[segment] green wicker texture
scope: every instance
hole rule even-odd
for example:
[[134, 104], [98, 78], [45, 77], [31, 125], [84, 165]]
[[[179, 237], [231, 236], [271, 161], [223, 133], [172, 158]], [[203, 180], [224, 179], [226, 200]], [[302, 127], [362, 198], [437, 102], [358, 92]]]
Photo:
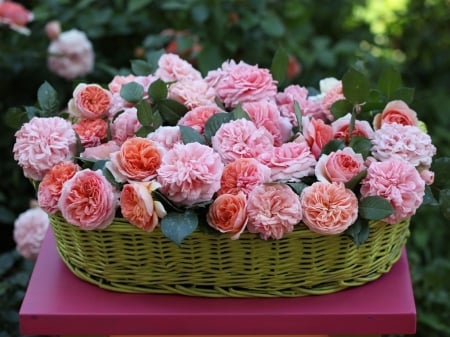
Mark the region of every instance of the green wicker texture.
[[231, 240], [227, 235], [218, 235], [197, 231], [185, 239], [180, 248], [164, 236], [159, 229], [149, 233], [136, 228], [122, 219], [116, 218], [112, 225], [102, 231], [82, 231], [58, 216], [50, 216], [59, 254], [70, 270], [80, 278], [103, 288], [115, 291], [137, 293], [166, 293], [213, 297], [293, 297], [331, 293], [350, 287], [361, 285], [376, 279], [388, 271], [399, 258], [409, 235], [409, 220], [393, 225], [387, 225], [381, 222], [371, 222], [369, 239], [358, 248], [346, 235], [328, 236], [320, 235], [312, 232], [302, 225], [282, 239], [265, 241], [255, 234], [245, 233], [237, 240]]

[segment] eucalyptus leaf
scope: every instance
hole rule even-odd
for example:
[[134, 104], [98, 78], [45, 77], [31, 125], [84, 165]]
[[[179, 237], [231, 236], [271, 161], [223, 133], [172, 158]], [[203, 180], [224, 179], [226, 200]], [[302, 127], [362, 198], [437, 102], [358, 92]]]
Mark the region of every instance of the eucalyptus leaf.
[[155, 103], [162, 101], [162, 100], [167, 98], [168, 93], [167, 84], [163, 81], [160, 79], [158, 79], [152, 83], [149, 87], [148, 92], [150, 99]]
[[273, 58], [271, 66], [270, 71], [273, 77], [278, 83], [282, 83], [285, 79], [286, 73], [288, 66], [289, 60], [287, 52], [283, 49], [279, 48], [276, 52]]
[[205, 144], [206, 143], [204, 137], [194, 129], [192, 127], [181, 125], [177, 126], [179, 127], [182, 139], [184, 144], [193, 143], [193, 142], [197, 142], [201, 144]]
[[234, 118], [233, 114], [229, 113], [215, 113], [217, 114], [212, 115], [207, 121], [205, 125], [205, 137], [210, 144], [211, 140], [211, 137], [213, 137], [222, 124], [227, 123], [234, 119]]
[[362, 198], [359, 203], [359, 209], [358, 207], [360, 217], [370, 220], [381, 220], [393, 214], [394, 210], [392, 206], [389, 201], [381, 197], [377, 196], [367, 196], [369, 197]]
[[142, 99], [144, 92], [144, 87], [141, 85], [135, 82], [131, 82], [124, 84], [121, 88], [120, 92], [120, 96], [125, 100], [132, 103], [136, 103]]
[[366, 102], [368, 98], [370, 89], [370, 84], [368, 78], [361, 72], [351, 67], [344, 75], [342, 79], [343, 93], [347, 100], [354, 104], [360, 104]]
[[42, 111], [44, 116], [52, 116], [58, 114], [59, 104], [58, 95], [56, 91], [48, 82], [44, 82], [38, 89], [37, 96], [39, 105]]
[[186, 210], [185, 212], [169, 212], [165, 217], [161, 219], [161, 230], [164, 235], [173, 242], [179, 246], [186, 237], [191, 234], [197, 229], [198, 223], [198, 216], [194, 211], [190, 210]]
[[358, 219], [343, 233], [351, 237], [356, 246], [359, 246], [365, 242], [368, 239], [370, 232], [369, 222], [363, 219]]

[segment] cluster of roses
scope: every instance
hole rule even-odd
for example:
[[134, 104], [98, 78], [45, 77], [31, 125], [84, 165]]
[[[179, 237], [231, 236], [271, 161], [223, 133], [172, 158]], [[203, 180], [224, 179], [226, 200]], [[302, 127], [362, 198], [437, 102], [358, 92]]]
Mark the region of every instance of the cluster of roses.
[[[344, 98], [341, 81], [331, 78], [320, 81], [320, 94], [311, 97], [305, 87], [290, 85], [280, 92], [269, 70], [241, 62], [228, 61], [204, 77], [187, 62], [174, 54], [164, 54], [159, 60], [157, 71], [147, 76], [115, 76], [106, 89], [96, 84], [78, 84], [67, 107], [68, 118], [55, 117], [33, 118], [16, 133], [14, 155], [27, 177], [38, 182], [38, 204], [49, 214], [60, 212], [68, 222], [83, 229], [103, 229], [111, 223], [118, 212], [132, 224], [151, 232], [168, 212], [165, 203], [154, 195], [156, 190], [177, 207], [191, 208], [206, 203], [206, 219], [210, 226], [236, 240], [245, 229], [264, 238], [280, 239], [302, 222], [313, 231], [323, 234], [336, 234], [344, 231], [355, 222], [358, 216], [358, 198], [377, 196], [387, 199], [395, 211], [383, 220], [391, 224], [412, 216], [423, 201], [425, 185], [433, 183], [433, 174], [429, 169], [436, 150], [429, 136], [420, 128], [416, 113], [402, 101], [391, 101], [374, 119], [372, 125], [366, 120], [352, 120], [351, 113], [335, 120], [330, 110], [333, 103]], [[141, 127], [135, 103], [125, 100], [120, 93], [123, 86], [134, 81], [143, 87], [143, 99], [149, 102], [148, 87], [158, 79], [167, 83], [167, 97], [184, 105], [188, 111], [175, 125], [162, 125], [145, 137], [135, 136]], [[207, 143], [183, 142], [180, 127], [187, 126], [204, 136], [207, 120], [219, 113], [228, 113], [239, 106], [249, 118], [234, 118], [222, 123]], [[356, 134], [371, 140], [371, 155], [365, 158], [348, 146], [326, 154], [322, 151], [325, 145], [336, 138], [347, 141]], [[107, 178], [103, 171], [80, 167], [80, 160], [103, 161], [111, 177]], [[359, 190], [355, 192], [345, 185], [364, 171]], [[313, 181], [297, 193], [289, 185], [307, 178]], [[84, 151], [77, 157], [77, 138], [81, 143]], [[300, 108], [302, 117], [296, 113], [297, 103]]]

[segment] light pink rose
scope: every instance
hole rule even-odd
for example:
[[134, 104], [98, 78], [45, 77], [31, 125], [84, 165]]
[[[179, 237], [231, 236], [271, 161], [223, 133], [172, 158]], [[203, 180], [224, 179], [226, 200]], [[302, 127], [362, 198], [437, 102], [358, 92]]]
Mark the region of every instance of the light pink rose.
[[183, 143], [181, 136], [180, 130], [178, 126], [161, 126], [153, 132], [147, 135], [147, 138], [151, 140], [160, 144], [165, 150], [169, 150], [173, 148], [175, 144]]
[[64, 78], [70, 80], [87, 75], [93, 70], [95, 57], [92, 45], [86, 36], [85, 33], [75, 29], [74, 29], [61, 33], [56, 39], [52, 41], [48, 48], [48, 57], [47, 61], [48, 67], [51, 71]]
[[248, 197], [247, 206], [248, 223], [246, 228], [252, 233], [259, 233], [262, 239], [266, 240], [270, 238], [277, 239], [281, 239], [285, 234], [293, 231], [295, 225], [299, 223], [302, 219], [302, 211], [299, 196], [292, 191], [287, 185], [279, 183], [273, 183], [271, 184], [263, 184], [256, 187], [252, 190]]
[[392, 158], [382, 162], [375, 162], [370, 165], [368, 169], [367, 176], [362, 180], [361, 187], [361, 194], [363, 197], [372, 196], [379, 196], [388, 200], [394, 209], [394, 213], [388, 217], [384, 219], [387, 223], [394, 224], [401, 220], [408, 218], [415, 214], [416, 210], [421, 204], [423, 200], [425, 185], [424, 181], [415, 167], [403, 160], [396, 158]]
[[186, 80], [186, 79], [174, 83], [169, 86], [168, 93], [169, 98], [177, 101], [182, 104], [189, 109], [193, 109], [200, 106], [211, 105], [215, 105], [215, 101], [216, 93], [214, 89], [207, 84], [203, 79], [193, 80]]
[[417, 126], [404, 125], [393, 123], [384, 123], [381, 128], [375, 131], [372, 138], [372, 154], [377, 160], [382, 161], [392, 158], [397, 158], [402, 159], [417, 167], [428, 168], [431, 166], [432, 158], [436, 153], [436, 149], [432, 142], [430, 136], [422, 131]]
[[221, 112], [221, 110], [218, 106], [214, 105], [207, 105], [205, 106], [199, 106], [189, 111], [178, 121], [178, 125], [183, 125], [191, 127], [199, 133], [204, 134], [205, 125], [208, 119], [213, 115], [217, 113]]
[[68, 111], [70, 115], [77, 118], [90, 119], [100, 119], [106, 116], [111, 105], [112, 96], [110, 92], [104, 89], [97, 84], [90, 84], [80, 83], [75, 88], [73, 92], [73, 97], [68, 104]]
[[28, 259], [34, 260], [37, 258], [40, 248], [50, 225], [50, 222], [47, 213], [38, 207], [36, 208], [32, 208], [20, 214], [14, 223], [14, 227], [13, 236], [16, 243], [16, 249], [22, 256]]
[[114, 76], [112, 80], [108, 83], [108, 88], [112, 94], [120, 94], [121, 89], [124, 84], [126, 84], [137, 81], [136, 80], [136, 76], [132, 74], [127, 74], [129, 75], [118, 75]]
[[239, 119], [226, 123], [222, 124], [216, 133], [211, 139], [212, 147], [220, 156], [225, 164], [227, 164], [239, 158], [257, 158], [262, 154], [266, 152], [271, 152], [273, 148], [273, 136], [264, 128], [257, 128], [253, 122], [245, 119]]
[[110, 126], [111, 130], [112, 139], [119, 145], [123, 144], [128, 138], [135, 136], [135, 134], [142, 126], [139, 121], [137, 115], [137, 109], [133, 107], [131, 108], [127, 108], [120, 114], [115, 118]]
[[40, 118], [34, 117], [28, 122], [24, 124], [15, 134], [16, 141], [13, 147], [14, 158], [22, 168], [25, 176], [34, 180], [41, 180], [46, 173], [56, 164], [65, 161], [71, 160], [76, 151], [76, 134], [69, 122], [59, 117], [54, 117]]
[[80, 155], [80, 157], [98, 160], [105, 160], [110, 158], [110, 154], [112, 153], [120, 150], [120, 146], [114, 141], [110, 141], [108, 142], [94, 147], [86, 148]]
[[355, 153], [353, 149], [349, 147], [345, 147], [344, 149], [333, 152], [328, 155], [322, 154], [317, 163], [315, 170], [315, 174], [318, 180], [318, 181], [329, 182], [339, 182], [346, 183], [365, 169], [364, 160], [363, 156], [359, 153]]
[[188, 62], [182, 59], [176, 54], [168, 53], [161, 56], [158, 62], [158, 67], [154, 75], [160, 78], [165, 82], [169, 82], [185, 80], [198, 80], [202, 78], [201, 73], [197, 70]]
[[270, 176], [272, 181], [297, 181], [306, 176], [313, 175], [316, 162], [314, 155], [311, 152], [308, 144], [305, 142], [293, 142], [285, 143], [278, 147], [275, 147], [272, 152], [263, 153], [260, 157], [260, 161], [266, 165], [271, 169], [271, 174]]
[[186, 144], [177, 144], [163, 156], [161, 165], [157, 171], [157, 181], [162, 185], [161, 192], [167, 196], [172, 201], [181, 205], [191, 205], [210, 200], [220, 187], [220, 181], [223, 170], [223, 165], [218, 154], [214, 152], [211, 147], [194, 142]]
[[258, 101], [265, 99], [273, 99], [277, 92], [276, 82], [272, 77], [268, 69], [260, 68], [256, 65], [250, 65], [242, 61], [237, 64], [234, 60], [223, 62], [221, 69], [209, 72], [205, 79], [209, 84], [215, 88], [218, 96], [224, 104], [226, 108], [232, 108], [241, 103], [247, 102]]
[[373, 130], [369, 122], [362, 120], [355, 119], [355, 124], [350, 138], [349, 132], [351, 119], [351, 114], [349, 113], [344, 116], [336, 120], [331, 123], [334, 135], [334, 138], [343, 140], [347, 143], [349, 142], [351, 137], [360, 136], [371, 139], [373, 135]]
[[94, 171], [87, 169], [78, 172], [70, 179], [64, 183], [58, 205], [63, 217], [70, 223], [84, 230], [104, 229], [113, 221], [118, 203], [118, 193], [103, 175], [100, 170]]
[[418, 124], [417, 113], [408, 106], [404, 101], [399, 100], [395, 100], [388, 103], [383, 110], [383, 111], [375, 116], [373, 121], [374, 129], [378, 129], [385, 123], [396, 123], [404, 125], [417, 126]]
[[302, 118], [303, 130], [303, 135], [311, 150], [311, 151], [316, 159], [319, 157], [323, 148], [327, 143], [333, 139], [333, 130], [331, 126], [327, 124], [322, 120], [313, 118], [312, 119], [304, 117], [306, 118]]
[[50, 40], [54, 40], [57, 39], [61, 32], [61, 26], [59, 21], [53, 20], [54, 21], [49, 21], [45, 26], [45, 31], [47, 36]]
[[342, 233], [351, 225], [356, 221], [358, 214], [358, 200], [354, 193], [349, 189], [345, 188], [343, 183], [314, 182], [311, 186], [304, 188], [301, 194], [301, 202], [303, 213], [303, 221], [309, 229], [320, 234], [329, 235]]

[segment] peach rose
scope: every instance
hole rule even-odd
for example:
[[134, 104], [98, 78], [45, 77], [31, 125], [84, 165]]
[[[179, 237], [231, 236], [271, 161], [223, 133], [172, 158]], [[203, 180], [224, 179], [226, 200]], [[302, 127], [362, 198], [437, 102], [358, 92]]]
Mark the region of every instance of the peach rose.
[[349, 147], [343, 148], [345, 149], [333, 152], [328, 155], [323, 154], [319, 159], [315, 168], [315, 173], [318, 180], [325, 182], [340, 182], [345, 183], [349, 181], [358, 174], [365, 168], [363, 156], [359, 153], [355, 153], [353, 149]]
[[304, 137], [310, 148], [312, 153], [316, 159], [318, 159], [323, 148], [327, 143], [333, 139], [333, 131], [331, 126], [326, 124], [323, 120], [319, 119], [312, 118], [312, 119], [307, 118], [303, 118], [303, 133]]
[[395, 100], [388, 103], [385, 107], [383, 111], [375, 116], [373, 123], [374, 129], [380, 129], [383, 123], [397, 123], [403, 125], [417, 126], [418, 124], [417, 113], [408, 106], [404, 101], [400, 100]]
[[182, 125], [189, 126], [196, 130], [199, 134], [204, 134], [205, 125], [208, 119], [213, 115], [222, 111], [219, 107], [215, 105], [203, 105], [195, 108], [189, 111], [178, 121], [178, 125]]
[[121, 193], [120, 202], [122, 215], [133, 225], [146, 231], [151, 232], [159, 224], [159, 219], [165, 216], [166, 212], [162, 204], [152, 198], [152, 192], [159, 188], [160, 184], [154, 181], [150, 182], [133, 182], [124, 186]]
[[81, 143], [84, 147], [91, 147], [100, 145], [107, 137], [108, 126], [106, 121], [102, 119], [82, 119], [72, 126], [73, 128], [78, 135], [80, 139]]
[[109, 142], [93, 147], [86, 148], [80, 155], [82, 158], [86, 158], [100, 160], [105, 160], [110, 158], [110, 154], [114, 152], [116, 152], [120, 150], [120, 146], [114, 141], [109, 141]]
[[80, 83], [74, 90], [73, 97], [68, 104], [69, 112], [72, 116], [90, 119], [97, 119], [105, 117], [111, 104], [112, 94], [97, 84], [90, 84]]
[[126, 140], [122, 145], [120, 151], [111, 153], [111, 161], [107, 163], [107, 167], [111, 172], [117, 181], [121, 182], [130, 181], [148, 181], [154, 178], [157, 170], [161, 164], [162, 152], [157, 143], [145, 138], [137, 137]]
[[303, 221], [309, 229], [320, 234], [329, 235], [342, 233], [351, 225], [356, 221], [358, 214], [358, 200], [354, 193], [349, 189], [345, 188], [343, 183], [316, 182], [302, 190], [301, 197], [301, 202], [303, 213]]
[[237, 194], [223, 194], [218, 196], [210, 206], [207, 215], [207, 221], [210, 226], [222, 233], [228, 233], [232, 235], [230, 239], [238, 239], [240, 235], [244, 230], [247, 224], [246, 205], [246, 197], [244, 193], [241, 192]]

